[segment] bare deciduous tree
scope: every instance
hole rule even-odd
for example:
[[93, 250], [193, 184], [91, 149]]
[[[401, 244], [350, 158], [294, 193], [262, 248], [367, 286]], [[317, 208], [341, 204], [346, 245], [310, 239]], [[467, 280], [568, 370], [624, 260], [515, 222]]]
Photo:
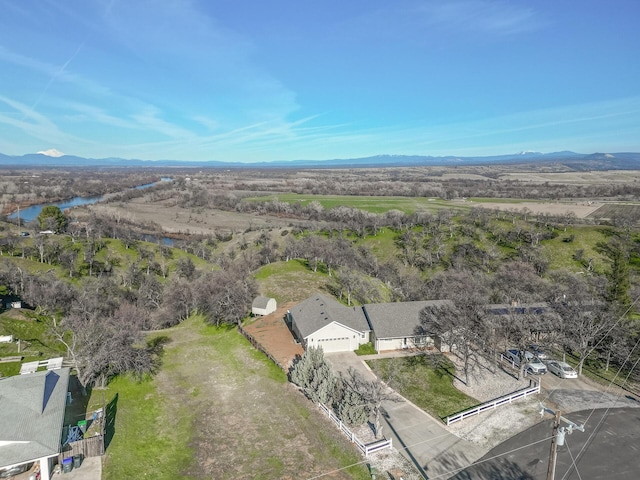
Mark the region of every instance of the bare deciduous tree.
[[383, 412], [382, 402], [387, 401], [399, 401], [397, 395], [377, 379], [371, 380], [365, 379], [361, 374], [350, 366], [346, 374], [341, 377], [346, 386], [357, 393], [356, 399], [361, 399], [366, 407], [369, 413], [373, 418], [374, 432], [377, 439], [382, 435], [382, 428], [381, 419]]

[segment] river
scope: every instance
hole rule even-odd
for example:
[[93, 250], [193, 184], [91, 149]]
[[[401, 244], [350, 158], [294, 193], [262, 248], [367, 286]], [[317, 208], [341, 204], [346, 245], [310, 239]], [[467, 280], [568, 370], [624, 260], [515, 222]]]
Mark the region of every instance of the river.
[[[79, 196], [67, 200], [56, 202], [50, 202], [41, 204], [33, 205], [27, 208], [9, 214], [8, 219], [20, 219], [21, 222], [27, 223], [36, 219], [45, 206], [58, 206], [62, 211], [76, 206], [89, 205], [97, 203], [103, 200], [104, 196], [97, 196], [83, 197]], [[154, 183], [144, 184], [132, 188], [136, 189], [145, 189], [153, 186], [160, 182], [152, 182]], [[172, 179], [163, 177], [160, 181], [163, 182], [168, 181], [172, 181]]]

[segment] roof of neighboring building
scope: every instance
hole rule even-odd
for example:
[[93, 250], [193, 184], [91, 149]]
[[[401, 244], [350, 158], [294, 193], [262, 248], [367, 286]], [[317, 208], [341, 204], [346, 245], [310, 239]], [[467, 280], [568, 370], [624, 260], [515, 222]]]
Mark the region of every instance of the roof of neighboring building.
[[390, 303], [367, 304], [363, 307], [372, 328], [377, 338], [395, 338], [416, 336], [416, 329], [420, 324], [420, 313], [426, 306], [441, 305], [449, 304], [449, 300], [433, 300], [429, 301], [398, 302]]
[[558, 314], [548, 303], [535, 303], [521, 304], [519, 303], [514, 305], [508, 304], [495, 304], [487, 306], [487, 313], [500, 321], [507, 321], [511, 318], [516, 318], [517, 316], [524, 315], [528, 316], [528, 328], [540, 331], [550, 331], [556, 328], [558, 316]]
[[252, 308], [256, 308], [263, 309], [267, 308], [269, 301], [274, 300], [275, 302], [275, 299], [269, 297], [259, 296], [253, 300], [252, 304]]
[[513, 304], [493, 304], [486, 306], [488, 313], [495, 315], [525, 314], [540, 314], [548, 312], [552, 310], [547, 303], [540, 302], [542, 303], [531, 303], [523, 304], [519, 303]]
[[305, 338], [324, 327], [334, 322], [338, 323], [359, 332], [366, 332], [370, 330], [369, 325], [365, 317], [362, 307], [347, 307], [332, 299], [321, 294], [317, 294], [291, 308], [290, 313], [301, 335]]
[[[70, 368], [63, 368], [58, 370], [44, 371], [4, 378], [0, 380], [0, 467], [17, 464], [40, 458], [51, 456], [59, 453], [61, 446], [61, 438], [69, 379]], [[20, 442], [4, 444], [4, 442]]]

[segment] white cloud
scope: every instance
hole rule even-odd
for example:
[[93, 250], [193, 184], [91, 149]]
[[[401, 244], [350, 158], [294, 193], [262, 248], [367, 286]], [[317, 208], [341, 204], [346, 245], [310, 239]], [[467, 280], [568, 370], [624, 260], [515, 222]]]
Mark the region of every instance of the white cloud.
[[433, 25], [449, 30], [454, 29], [465, 31], [475, 31], [492, 34], [505, 35], [534, 31], [542, 27], [545, 23], [533, 8], [514, 4], [510, 2], [500, 1], [474, 0], [464, 0], [462, 1], [432, 2], [423, 5], [418, 8], [425, 15], [424, 19]]

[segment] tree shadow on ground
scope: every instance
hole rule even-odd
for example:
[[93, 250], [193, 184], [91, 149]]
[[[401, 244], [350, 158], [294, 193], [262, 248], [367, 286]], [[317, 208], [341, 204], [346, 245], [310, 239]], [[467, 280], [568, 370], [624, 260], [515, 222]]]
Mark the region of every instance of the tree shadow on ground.
[[69, 376], [68, 392], [71, 394], [71, 402], [66, 404], [65, 413], [65, 425], [75, 425], [80, 420], [86, 419], [91, 391], [90, 387], [83, 388], [75, 373]]
[[[455, 458], [450, 461], [446, 458], [439, 458], [441, 465], [452, 473], [458, 472], [455, 476], [449, 477], [452, 480], [535, 480], [536, 478], [518, 464], [503, 457], [489, 461], [472, 465], [461, 470]], [[546, 471], [546, 464], [536, 458], [535, 464], [532, 462], [527, 466], [537, 474], [544, 474]]]
[[111, 442], [115, 434], [115, 424], [119, 394], [116, 393], [113, 399], [106, 405], [105, 414], [104, 446], [105, 450], [107, 449]]

